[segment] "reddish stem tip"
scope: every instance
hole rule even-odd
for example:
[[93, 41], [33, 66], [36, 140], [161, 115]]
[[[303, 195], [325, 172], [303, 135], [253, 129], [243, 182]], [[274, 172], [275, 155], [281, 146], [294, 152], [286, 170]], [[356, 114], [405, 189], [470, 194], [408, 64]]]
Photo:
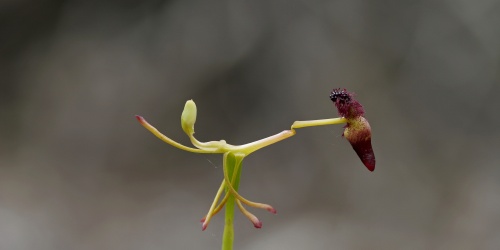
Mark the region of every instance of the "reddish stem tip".
[[274, 214], [277, 214], [276, 208], [275, 210], [273, 207], [268, 207], [270, 208], [266, 208], [266, 210]]
[[141, 123], [145, 122], [144, 121], [144, 118], [142, 116], [136, 115], [135, 114], [136, 119]]
[[206, 217], [204, 217], [199, 221], [202, 223], [204, 223], [206, 219]]
[[256, 221], [258, 222], [253, 223], [255, 228], [260, 229], [262, 226], [262, 222], [260, 221]]
[[202, 226], [202, 231], [205, 231], [208, 225], [209, 224], [203, 223]]

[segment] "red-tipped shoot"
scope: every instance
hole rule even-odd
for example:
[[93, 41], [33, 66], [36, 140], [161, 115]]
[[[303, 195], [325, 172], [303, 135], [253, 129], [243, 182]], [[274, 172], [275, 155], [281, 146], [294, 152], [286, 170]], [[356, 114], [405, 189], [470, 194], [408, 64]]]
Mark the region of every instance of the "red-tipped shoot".
[[275, 210], [273, 207], [269, 206], [270, 207], [266, 208], [266, 210], [274, 214], [277, 214], [276, 208]]
[[237, 205], [241, 212], [253, 223], [254, 227], [259, 229], [260, 228], [262, 227], [262, 222], [254, 215], [245, 209], [242, 204], [240, 200], [236, 200]]
[[262, 222], [258, 221], [259, 222], [253, 223], [255, 228], [260, 229], [262, 226]]
[[146, 121], [145, 120], [142, 116], [136, 115], [135, 114], [136, 119], [142, 124]]

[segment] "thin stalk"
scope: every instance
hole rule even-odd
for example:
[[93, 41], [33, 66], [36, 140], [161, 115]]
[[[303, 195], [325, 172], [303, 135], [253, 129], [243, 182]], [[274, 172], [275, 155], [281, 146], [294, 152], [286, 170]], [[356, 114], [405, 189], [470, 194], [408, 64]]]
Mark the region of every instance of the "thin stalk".
[[233, 248], [234, 236], [234, 228], [233, 223], [234, 219], [234, 215], [235, 199], [233, 195], [230, 195], [230, 196], [225, 207], [225, 223], [223, 235], [222, 246], [222, 250], [232, 250]]
[[232, 176], [235, 168], [237, 172], [236, 177], [232, 183], [226, 183], [226, 191], [229, 195], [225, 208], [225, 223], [222, 242], [222, 250], [233, 250], [234, 234], [234, 228], [233, 224], [234, 220], [235, 196], [231, 194], [229, 189], [227, 186], [230, 185], [236, 190], [238, 190], [241, 172], [241, 159], [236, 159], [235, 155], [231, 153], [225, 153], [223, 157], [227, 159], [223, 161], [225, 163], [228, 174]]
[[332, 125], [346, 123], [347, 121], [347, 119], [343, 117], [340, 117], [338, 118], [325, 119], [317, 120], [300, 121], [296, 121], [292, 124], [291, 128], [294, 129], [307, 127], [316, 126]]
[[204, 231], [208, 225], [213, 215], [215, 215], [214, 210], [216, 207], [218, 200], [219, 200], [223, 190], [224, 190], [225, 184], [225, 180], [223, 180], [219, 189], [209, 210], [207, 214], [204, 218], [203, 221], [202, 230]]

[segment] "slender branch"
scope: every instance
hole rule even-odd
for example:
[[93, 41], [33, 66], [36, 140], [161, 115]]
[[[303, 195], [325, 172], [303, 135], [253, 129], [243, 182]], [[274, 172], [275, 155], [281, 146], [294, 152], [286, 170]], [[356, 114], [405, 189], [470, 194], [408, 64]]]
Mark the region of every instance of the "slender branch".
[[294, 130], [286, 130], [274, 135], [270, 136], [266, 138], [250, 143], [238, 146], [235, 146], [231, 149], [235, 151], [241, 151], [246, 153], [247, 155], [257, 150], [275, 143], [288, 138], [296, 134]]
[[171, 139], [164, 135], [160, 132], [153, 126], [148, 123], [142, 116], [136, 116], [137, 119], [143, 127], [144, 127], [152, 133], [161, 140], [173, 146], [186, 151], [196, 153], [217, 153], [216, 151], [212, 150], [212, 151], [193, 148], [185, 146]]
[[[214, 216], [219, 212], [220, 212], [226, 203], [228, 199], [231, 195], [230, 196], [230, 192], [226, 192], [225, 196], [224, 197], [215, 209], [214, 208], [212, 212], [211, 213], [212, 218]], [[237, 162], [237, 163], [231, 179], [231, 183], [234, 183], [237, 177], [237, 175], [239, 172], [239, 168], [241, 165], [241, 164]], [[225, 187], [225, 179], [224, 179], [221, 185], [221, 189], [223, 187]], [[201, 220], [204, 221], [209, 217], [208, 216], [208, 214], [206, 217]], [[218, 199], [217, 196], [216, 199]]]
[[[238, 200], [242, 201], [246, 205], [258, 208], [264, 209], [272, 213], [276, 214], [276, 210], [271, 206], [267, 204], [259, 203], [250, 201], [241, 196], [235, 189], [234, 185], [229, 180], [228, 174], [229, 170], [228, 168], [227, 159], [229, 157], [224, 157], [223, 168], [224, 178], [226, 182], [226, 186], [231, 194], [235, 196]], [[224, 156], [226, 156], [227, 152]]]
[[336, 118], [316, 120], [302, 121], [295, 121], [292, 125], [290, 130], [286, 130], [279, 133], [275, 135], [270, 136], [254, 142], [238, 146], [227, 145], [227, 148], [236, 152], [239, 151], [245, 152], [247, 155], [257, 150], [275, 143], [288, 138], [295, 135], [296, 133], [295, 129], [308, 127], [315, 126], [332, 125], [346, 123], [348, 120], [342, 117], [340, 118]]
[[314, 126], [333, 125], [338, 124], [342, 124], [347, 122], [347, 119], [342, 117], [338, 118], [325, 119], [317, 120], [300, 121], [296, 121], [292, 124], [291, 128], [294, 129], [308, 127]]
[[218, 200], [219, 200], [225, 185], [225, 180], [223, 180], [218, 191], [210, 208], [204, 220], [203, 219], [202, 230], [204, 231], [208, 225], [211, 219], [215, 214], [214, 211], [215, 207], [217, 204]]

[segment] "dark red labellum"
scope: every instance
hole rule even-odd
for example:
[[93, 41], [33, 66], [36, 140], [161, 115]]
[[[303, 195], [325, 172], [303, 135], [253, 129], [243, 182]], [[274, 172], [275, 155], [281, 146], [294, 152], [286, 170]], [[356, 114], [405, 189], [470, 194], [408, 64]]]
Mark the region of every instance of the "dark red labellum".
[[370, 171], [374, 171], [375, 167], [375, 157], [371, 143], [371, 128], [368, 122], [364, 117], [364, 110], [362, 106], [358, 101], [354, 99], [354, 95], [345, 89], [335, 89], [330, 93], [330, 98], [334, 103], [337, 108], [339, 114], [348, 120], [343, 135], [350, 143], [356, 153], [363, 163]]
[[375, 157], [372, 146], [371, 141], [371, 128], [367, 120], [363, 117], [359, 117], [348, 122], [343, 134], [345, 138], [349, 141], [352, 147], [365, 166], [371, 171], [374, 171], [375, 167]]

